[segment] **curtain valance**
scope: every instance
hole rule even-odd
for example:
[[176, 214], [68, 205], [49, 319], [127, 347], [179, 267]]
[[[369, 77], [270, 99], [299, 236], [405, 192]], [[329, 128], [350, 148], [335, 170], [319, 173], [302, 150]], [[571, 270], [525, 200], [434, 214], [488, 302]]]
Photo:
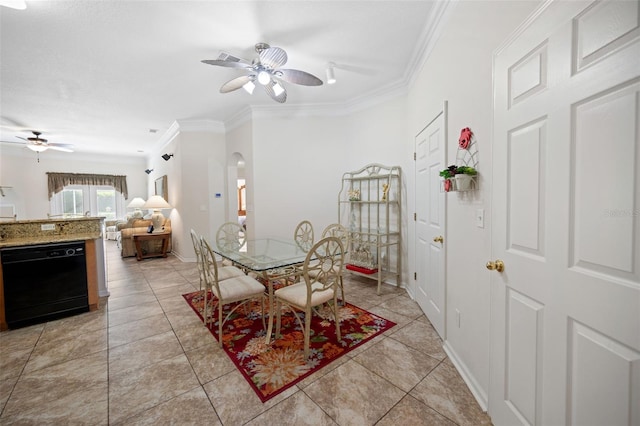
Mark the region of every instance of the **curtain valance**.
[[112, 186], [123, 195], [125, 199], [128, 199], [128, 193], [126, 180], [126, 176], [114, 175], [87, 174], [67, 173], [59, 173], [47, 172], [48, 178], [48, 195], [50, 200], [54, 194], [63, 190], [66, 185], [83, 185], [106, 186]]

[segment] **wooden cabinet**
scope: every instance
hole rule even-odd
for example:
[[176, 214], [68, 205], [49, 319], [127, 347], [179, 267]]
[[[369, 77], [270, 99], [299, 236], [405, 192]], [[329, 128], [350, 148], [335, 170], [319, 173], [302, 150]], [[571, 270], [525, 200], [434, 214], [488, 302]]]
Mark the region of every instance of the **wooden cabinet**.
[[379, 164], [370, 164], [358, 170], [344, 173], [338, 204], [339, 223], [348, 230], [349, 236], [345, 269], [355, 274], [377, 280], [377, 291], [379, 295], [382, 282], [389, 278], [394, 278], [397, 285], [401, 285], [401, 197], [402, 191], [401, 170], [399, 166], [386, 166]]

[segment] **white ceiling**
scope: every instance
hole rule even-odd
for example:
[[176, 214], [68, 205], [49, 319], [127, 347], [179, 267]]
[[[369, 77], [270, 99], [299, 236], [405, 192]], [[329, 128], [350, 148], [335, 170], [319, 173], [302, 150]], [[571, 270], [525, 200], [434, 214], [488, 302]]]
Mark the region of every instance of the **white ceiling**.
[[[161, 140], [162, 136], [176, 120], [213, 120], [223, 123], [250, 107], [270, 108], [341, 107], [359, 104], [406, 86], [428, 43], [442, 3], [430, 0], [395, 1], [164, 1], [110, 0], [28, 1], [25, 11], [0, 6], [0, 141], [20, 141], [16, 136], [28, 137], [30, 130], [40, 130], [49, 142], [74, 144], [76, 152], [106, 152], [143, 157]], [[202, 64], [202, 59], [216, 59], [221, 51], [250, 60], [256, 56], [254, 46], [257, 41], [284, 48], [290, 58], [285, 67], [311, 72], [326, 83], [320, 87], [310, 87], [285, 84], [289, 98], [284, 105], [276, 103], [257, 87], [252, 96], [242, 90], [221, 94], [218, 89], [225, 82], [243, 73], [239, 70]], [[325, 69], [329, 62], [337, 63], [336, 84], [327, 86]]]

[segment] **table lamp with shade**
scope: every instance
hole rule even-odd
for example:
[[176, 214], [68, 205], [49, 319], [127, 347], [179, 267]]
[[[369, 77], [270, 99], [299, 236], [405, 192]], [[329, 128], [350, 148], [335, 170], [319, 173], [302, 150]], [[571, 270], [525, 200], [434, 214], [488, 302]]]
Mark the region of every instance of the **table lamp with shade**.
[[146, 204], [145, 200], [139, 197], [135, 197], [127, 206], [127, 208], [133, 208], [134, 212], [132, 213], [132, 217], [137, 218], [142, 218], [143, 214], [141, 208]]
[[170, 209], [172, 208], [167, 201], [165, 201], [163, 197], [158, 195], [152, 195], [146, 202], [143, 207], [145, 209], [153, 209], [153, 213], [151, 217], [152, 223], [154, 228], [154, 232], [162, 232], [162, 228], [164, 221], [164, 217], [160, 210], [165, 209]]

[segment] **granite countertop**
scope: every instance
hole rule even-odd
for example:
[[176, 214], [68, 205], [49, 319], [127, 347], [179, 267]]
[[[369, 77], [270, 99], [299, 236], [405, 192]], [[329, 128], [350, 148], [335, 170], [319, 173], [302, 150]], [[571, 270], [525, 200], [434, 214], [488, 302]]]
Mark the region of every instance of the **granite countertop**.
[[64, 242], [99, 239], [103, 237], [104, 217], [82, 217], [78, 218], [57, 218], [26, 220], [11, 222], [5, 222], [0, 224], [0, 248], [24, 246]]
[[89, 221], [104, 220], [106, 217], [98, 217], [80, 216], [78, 217], [56, 217], [37, 219], [27, 219], [19, 220], [8, 222], [2, 222], [1, 225], [16, 225], [23, 224], [44, 223], [67, 222], [76, 222]]
[[0, 240], [0, 248], [25, 246], [30, 245], [36, 245], [54, 243], [76, 241], [97, 239], [102, 238], [102, 234], [98, 232], [99, 233], [83, 233], [59, 235], [41, 235], [30, 237], [26, 237], [7, 239]]

